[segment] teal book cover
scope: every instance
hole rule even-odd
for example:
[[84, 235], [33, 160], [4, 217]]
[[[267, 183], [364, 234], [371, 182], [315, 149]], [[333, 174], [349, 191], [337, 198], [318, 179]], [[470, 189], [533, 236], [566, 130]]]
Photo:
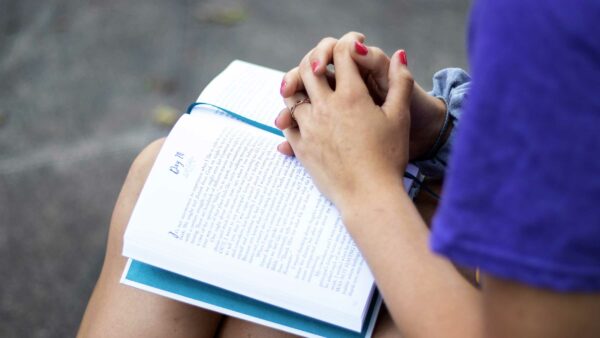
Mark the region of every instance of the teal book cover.
[[361, 332], [356, 332], [290, 311], [228, 291], [218, 287], [189, 278], [134, 260], [130, 259], [124, 272], [121, 282], [125, 284], [158, 294], [173, 299], [235, 317], [307, 337], [322, 337], [367, 338], [371, 336], [382, 301], [379, 292], [375, 289]]

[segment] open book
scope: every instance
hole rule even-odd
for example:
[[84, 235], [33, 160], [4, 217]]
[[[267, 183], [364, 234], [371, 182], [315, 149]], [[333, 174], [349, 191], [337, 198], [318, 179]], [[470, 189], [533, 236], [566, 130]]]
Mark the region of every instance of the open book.
[[[125, 234], [123, 254], [130, 258], [122, 279], [123, 283], [226, 314], [306, 336], [349, 337], [370, 337], [381, 303], [372, 274], [346, 230], [336, 209], [316, 188], [307, 173], [296, 159], [279, 154], [275, 148], [283, 139], [272, 122], [284, 106], [277, 89], [284, 73], [235, 60], [205, 88], [198, 99], [201, 104], [182, 116], [169, 135], [153, 167], [133, 212]], [[414, 192], [413, 181], [405, 178], [405, 189]], [[411, 165], [407, 171], [418, 177], [418, 169]]]

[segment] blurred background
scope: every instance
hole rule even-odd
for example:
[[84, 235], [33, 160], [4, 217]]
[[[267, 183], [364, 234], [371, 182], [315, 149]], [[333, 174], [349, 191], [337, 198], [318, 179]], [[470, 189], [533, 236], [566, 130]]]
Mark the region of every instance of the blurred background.
[[366, 44], [380, 46], [389, 54], [402, 47], [407, 51], [410, 67], [417, 81], [426, 88], [431, 88], [431, 76], [436, 70], [451, 66], [466, 67], [465, 36], [469, 0], [408, 0], [386, 1], [332, 0], [318, 2], [251, 0], [186, 1], [118, 0], [0, 0], [0, 337], [73, 337], [101, 267], [111, 211], [131, 161], [147, 143], [168, 133], [169, 127], [206, 84], [235, 58], [282, 70], [290, 69], [324, 36], [338, 37], [351, 30], [366, 33]]

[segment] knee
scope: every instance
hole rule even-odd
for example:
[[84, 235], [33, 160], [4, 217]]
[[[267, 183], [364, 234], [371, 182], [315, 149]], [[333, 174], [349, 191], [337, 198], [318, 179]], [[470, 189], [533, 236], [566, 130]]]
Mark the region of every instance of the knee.
[[130, 204], [136, 202], [153, 165], [164, 143], [165, 137], [154, 141], [145, 147], [135, 158], [130, 167], [120, 195], [119, 199], [123, 198]]
[[136, 181], [134, 183], [144, 183], [160, 151], [165, 140], [165, 138], [161, 138], [154, 141], [145, 147], [137, 156], [132, 163], [129, 170], [126, 181], [126, 186], [129, 181]]
[[[109, 233], [109, 248], [114, 247], [116, 251], [120, 251], [120, 247], [121, 239], [132, 212], [135, 205], [150, 171], [164, 142], [164, 138], [154, 141], [142, 150], [135, 159], [131, 165], [113, 211]], [[111, 245], [112, 241], [116, 245]]]

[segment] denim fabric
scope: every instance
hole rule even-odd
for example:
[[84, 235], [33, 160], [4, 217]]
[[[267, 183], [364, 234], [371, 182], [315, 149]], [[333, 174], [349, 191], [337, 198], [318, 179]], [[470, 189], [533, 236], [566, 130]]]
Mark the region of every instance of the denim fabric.
[[438, 71], [433, 77], [433, 89], [429, 94], [438, 98], [444, 101], [450, 115], [450, 123], [454, 124], [450, 135], [446, 141], [432, 158], [421, 161], [415, 163], [421, 170], [424, 175], [431, 177], [443, 177], [457, 129], [459, 120], [462, 114], [463, 104], [469, 91], [471, 78], [465, 71], [459, 68], [448, 68]]

